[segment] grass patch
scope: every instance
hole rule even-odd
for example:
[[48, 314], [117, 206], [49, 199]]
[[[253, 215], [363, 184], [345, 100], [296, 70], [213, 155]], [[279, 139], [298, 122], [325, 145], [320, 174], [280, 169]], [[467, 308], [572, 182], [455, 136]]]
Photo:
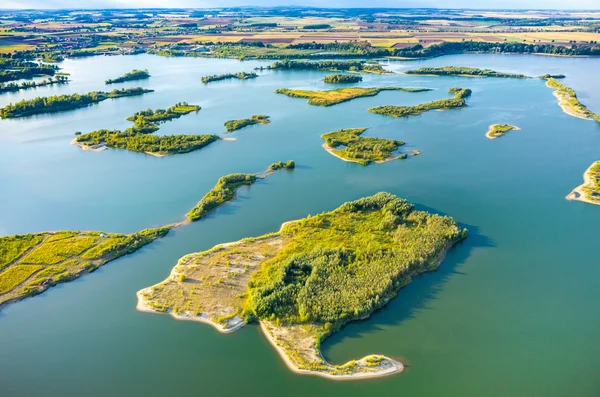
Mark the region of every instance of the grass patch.
[[0, 294], [4, 294], [10, 291], [14, 288], [28, 279], [31, 275], [43, 267], [39, 265], [16, 265], [10, 267], [0, 274]]
[[[373, 162], [381, 162], [398, 158], [404, 159], [408, 156], [405, 153], [394, 157], [392, 153], [405, 144], [403, 141], [389, 139], [366, 137], [361, 136], [366, 130], [366, 128], [355, 128], [353, 129], [342, 129], [324, 134], [321, 137], [325, 139], [327, 148], [330, 152], [338, 157], [364, 165], [367, 165]], [[343, 147], [341, 150], [335, 148]]]
[[282, 88], [275, 91], [276, 93], [283, 94], [290, 97], [301, 98], [309, 98], [308, 103], [317, 106], [330, 106], [351, 100], [356, 98], [374, 96], [378, 94], [382, 91], [392, 91], [419, 92], [428, 91], [431, 89], [421, 88], [385, 87], [371, 88], [354, 87], [350, 88], [342, 88], [324, 91], [297, 90]]
[[471, 95], [471, 89], [454, 88], [450, 88], [449, 92], [455, 96], [452, 98], [439, 100], [414, 106], [394, 106], [388, 105], [371, 108], [367, 111], [378, 114], [396, 117], [407, 117], [417, 115], [432, 110], [451, 109], [466, 106], [466, 98]]

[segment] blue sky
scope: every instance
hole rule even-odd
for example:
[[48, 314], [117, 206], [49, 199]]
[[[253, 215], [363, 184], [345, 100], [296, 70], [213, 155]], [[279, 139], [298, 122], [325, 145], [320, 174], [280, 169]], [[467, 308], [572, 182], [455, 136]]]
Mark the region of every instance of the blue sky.
[[398, 1], [388, 0], [251, 0], [119, 0], [0, 0], [0, 8], [125, 8], [148, 7], [193, 7], [198, 8], [232, 6], [253, 5], [265, 6], [288, 5], [297, 5], [327, 7], [423, 7], [446, 8], [495, 8], [562, 9], [600, 9], [600, 0], [592, 0], [479, 0], [404, 0]]

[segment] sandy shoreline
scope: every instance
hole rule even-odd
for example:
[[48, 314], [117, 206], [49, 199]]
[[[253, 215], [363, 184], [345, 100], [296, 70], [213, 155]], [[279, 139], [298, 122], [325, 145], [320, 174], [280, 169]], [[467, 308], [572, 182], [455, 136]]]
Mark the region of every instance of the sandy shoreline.
[[82, 150], [87, 151], [101, 152], [109, 149], [105, 146], [103, 145], [95, 146], [90, 146], [83, 143], [77, 141], [77, 137], [70, 142], [71, 145], [79, 146]]
[[[505, 135], [506, 133], [500, 136], [495, 136], [491, 135], [495, 126], [500, 125], [498, 124], [494, 124], [490, 125], [486, 133], [486, 137], [491, 140], [493, 140]], [[520, 127], [516, 126], [512, 126], [513, 128], [506, 132], [515, 131], [520, 131], [521, 129]]]
[[[335, 153], [335, 149], [330, 147], [325, 143], [323, 143], [322, 146], [328, 153], [344, 161], [349, 162], [360, 164], [362, 165], [359, 161], [355, 160], [352, 160], [344, 158]], [[401, 155], [397, 156], [393, 156], [384, 160], [373, 161], [377, 164], [382, 164], [391, 161], [396, 160], [401, 158]], [[421, 153], [418, 151], [415, 152], [413, 149], [413, 155], [416, 155]]]
[[565, 198], [571, 201], [579, 201], [590, 204], [600, 205], [600, 201], [593, 201], [587, 198], [584, 191], [583, 192], [584, 187], [592, 185], [592, 181], [590, 175], [591, 168], [595, 166], [600, 163], [600, 161], [596, 161], [585, 171], [583, 176], [584, 182], [583, 184], [578, 186], [569, 193]]
[[553, 89], [553, 95], [557, 98], [558, 102], [558, 106], [559, 105], [563, 111], [563, 112], [570, 116], [586, 120], [591, 120], [590, 116], [583, 115], [574, 111], [571, 107], [568, 106], [568, 103], [563, 96], [562, 96], [558, 93], [558, 89], [551, 87], [547, 80], [546, 85], [547, 87]]

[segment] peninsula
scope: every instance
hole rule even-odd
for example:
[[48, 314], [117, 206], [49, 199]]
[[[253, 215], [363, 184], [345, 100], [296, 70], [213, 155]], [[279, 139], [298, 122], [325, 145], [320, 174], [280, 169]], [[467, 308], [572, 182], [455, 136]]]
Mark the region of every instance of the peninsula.
[[14, 104], [9, 104], [0, 109], [0, 119], [13, 118], [39, 114], [56, 112], [77, 109], [109, 99], [140, 95], [154, 91], [154, 90], [137, 87], [105, 92], [99, 91], [81, 95], [79, 94], [73, 94], [45, 97], [38, 97], [27, 100], [22, 100]]
[[453, 98], [444, 99], [414, 106], [393, 106], [389, 105], [374, 107], [367, 110], [372, 113], [396, 117], [405, 117], [414, 116], [432, 110], [439, 110], [457, 108], [466, 106], [466, 101], [465, 99], [471, 95], [471, 89], [455, 88], [449, 88], [449, 93], [454, 94]]
[[320, 91], [298, 90], [283, 88], [277, 89], [275, 93], [283, 94], [290, 97], [301, 98], [309, 98], [308, 103], [317, 106], [330, 106], [362, 97], [374, 96], [383, 91], [393, 91], [418, 92], [431, 91], [427, 88], [413, 88], [393, 87], [388, 87], [363, 88], [361, 87], [341, 88], [332, 90]]
[[415, 210], [413, 205], [389, 193], [379, 193], [373, 196], [346, 203], [335, 210], [284, 224], [278, 232], [217, 246], [207, 251], [187, 255], [180, 259], [165, 281], [137, 292], [139, 310], [169, 314], [180, 319], [200, 321], [212, 325], [222, 332], [233, 332], [252, 320], [260, 321], [263, 332], [292, 371], [338, 379], [354, 379], [387, 375], [403, 370], [403, 364], [379, 354], [371, 355], [339, 365], [330, 364], [321, 356], [320, 345], [325, 339], [349, 322], [367, 318], [376, 310], [387, 304], [415, 275], [437, 269], [447, 250], [466, 237], [468, 231], [459, 227], [452, 218]]
[[212, 75], [201, 77], [201, 81], [206, 84], [210, 82], [218, 81], [228, 79], [234, 79], [245, 80], [258, 77], [257, 73], [251, 72], [250, 73], [244, 72], [240, 72], [238, 73], [229, 73], [217, 75]]
[[446, 76], [482, 77], [516, 78], [528, 78], [528, 76], [518, 74], [499, 72], [489, 69], [483, 69], [467, 67], [446, 66], [444, 67], [425, 67], [413, 70], [409, 70], [405, 72], [406, 74], [423, 75]]
[[[392, 155], [393, 153], [406, 143], [402, 141], [390, 139], [367, 137], [360, 136], [366, 131], [366, 128], [354, 128], [352, 129], [342, 129], [324, 134], [321, 137], [326, 141], [323, 146], [327, 152], [345, 161], [356, 162], [362, 165], [368, 165], [373, 162], [381, 163], [397, 159], [407, 159], [407, 154]], [[342, 145], [343, 149], [337, 149]]]
[[57, 75], [41, 81], [26, 81], [21, 83], [11, 82], [5, 84], [0, 82], [0, 93], [9, 92], [14, 92], [34, 88], [52, 85], [57, 84], [65, 84], [69, 81], [67, 76], [61, 75]]
[[592, 204], [600, 205], [600, 160], [593, 163], [584, 173], [584, 183], [573, 190], [566, 198], [569, 200], [573, 200], [580, 201]]
[[111, 84], [137, 80], [148, 79], [150, 75], [147, 70], [139, 70], [135, 69], [130, 72], [124, 74], [124, 75], [114, 79], [109, 79], [105, 81], [105, 84]]
[[129, 235], [85, 231], [62, 231], [0, 237], [0, 309], [7, 304], [38, 294], [57, 284], [75, 279], [94, 270], [112, 260], [134, 252], [158, 238], [166, 235], [170, 231], [170, 226], [153, 229], [149, 229]]
[[250, 125], [259, 124], [270, 124], [269, 116], [263, 115], [252, 115], [251, 118], [235, 120], [230, 120], [224, 123], [226, 128], [226, 132], [229, 133], [240, 129]]
[[594, 119], [600, 123], [600, 114], [597, 114], [588, 109], [585, 105], [580, 102], [575, 91], [572, 89], [564, 85], [554, 78], [546, 78], [546, 84], [547, 86], [554, 89], [553, 95], [558, 99], [558, 104], [565, 113], [571, 116], [586, 119]]
[[512, 125], [504, 124], [491, 124], [486, 133], [486, 137], [490, 139], [495, 139], [504, 135], [508, 132], [512, 130], [520, 130], [520, 128]]

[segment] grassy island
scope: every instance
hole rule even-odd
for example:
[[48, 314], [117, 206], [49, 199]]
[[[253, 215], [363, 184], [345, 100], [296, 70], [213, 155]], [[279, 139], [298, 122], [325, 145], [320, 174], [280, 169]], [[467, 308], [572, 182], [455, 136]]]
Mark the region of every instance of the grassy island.
[[380, 64], [361, 61], [337, 61], [333, 60], [317, 61], [286, 60], [278, 61], [267, 67], [267, 69], [280, 70], [313, 70], [336, 71], [345, 71], [380, 74], [393, 73], [386, 70]]
[[280, 169], [295, 169], [295, 163], [292, 159], [287, 162], [277, 162], [270, 165], [267, 171], [255, 174], [241, 173], [230, 174], [222, 177], [218, 180], [216, 185], [197, 203], [195, 207], [190, 210], [186, 216], [189, 221], [196, 221], [204, 217], [209, 213], [218, 207], [234, 199], [236, 191], [240, 186], [249, 186], [269, 175], [273, 171]]
[[508, 132], [512, 130], [519, 130], [520, 128], [512, 125], [504, 124], [494, 124], [489, 126], [489, 128], [486, 134], [486, 137], [490, 139], [495, 139], [504, 135]]
[[323, 81], [328, 84], [340, 84], [357, 83], [362, 81], [362, 76], [355, 74], [331, 74], [333, 75], [328, 75], [324, 77]]
[[87, 150], [101, 151], [107, 148], [117, 148], [159, 156], [187, 153], [202, 148], [220, 139], [217, 135], [209, 134], [199, 134], [187, 135], [181, 134], [158, 136], [150, 134], [159, 129], [159, 123], [178, 118], [186, 114], [199, 111], [200, 107], [196, 105], [190, 105], [183, 101], [167, 109], [147, 110], [138, 112], [126, 119], [134, 122], [134, 126], [123, 131], [103, 129], [84, 134], [78, 134], [73, 143]]
[[34, 82], [36, 81], [29, 81], [23, 82], [19, 84], [14, 82], [6, 83], [0, 83], [0, 93], [9, 92], [14, 92], [34, 88], [52, 85], [57, 84], [65, 84], [69, 81], [67, 76], [57, 75], [53, 77], [45, 80]]
[[75, 279], [94, 270], [110, 261], [135, 251], [168, 233], [170, 227], [155, 228], [128, 235], [96, 232], [62, 231], [0, 237], [0, 308], [9, 303], [39, 294], [54, 285]]
[[[401, 154], [394, 156], [393, 153], [406, 143], [402, 141], [390, 139], [367, 137], [360, 136], [366, 131], [366, 128], [354, 128], [352, 129], [342, 129], [324, 134], [321, 137], [326, 141], [323, 147], [331, 154], [346, 161], [356, 162], [362, 165], [367, 165], [373, 162], [381, 163], [396, 159], [403, 159], [407, 158], [407, 154]], [[342, 146], [342, 149], [336, 149]]]
[[466, 101], [465, 99], [471, 95], [471, 89], [455, 88], [450, 88], [448, 93], [455, 94], [453, 98], [444, 99], [414, 106], [392, 106], [390, 105], [377, 107], [368, 109], [369, 112], [384, 115], [396, 117], [407, 117], [417, 115], [432, 110], [451, 109], [466, 106]]
[[301, 90], [297, 90], [284, 88], [278, 89], [274, 92], [291, 97], [300, 98], [309, 98], [308, 104], [320, 106], [330, 106], [362, 97], [374, 96], [378, 94], [382, 91], [393, 91], [416, 92], [430, 91], [430, 89], [424, 88], [383, 87], [368, 88], [356, 87], [349, 88], [340, 88], [332, 90], [321, 91]]
[[600, 205], [600, 160], [593, 163], [584, 173], [584, 183], [573, 190], [566, 198], [569, 200], [573, 200], [580, 201], [592, 204]]
[[183, 256], [173, 269], [169, 277], [161, 283], [138, 291], [138, 310], [167, 313], [179, 318], [209, 323], [223, 332], [231, 332], [252, 321], [259, 321], [265, 335], [293, 371], [341, 379], [380, 376], [402, 371], [402, 364], [381, 355], [372, 355], [340, 365], [329, 364], [320, 354], [320, 343], [349, 322], [367, 318], [376, 310], [387, 304], [415, 275], [437, 269], [447, 250], [466, 237], [467, 231], [459, 227], [452, 218], [415, 210], [413, 205], [388, 193], [379, 193], [373, 196], [346, 203], [335, 210], [284, 224], [278, 232], [217, 246], [207, 251]]
[[150, 75], [147, 70], [139, 70], [135, 69], [130, 72], [124, 74], [124, 75], [114, 79], [109, 79], [105, 81], [105, 84], [111, 84], [137, 80], [148, 79]]
[[227, 133], [232, 132], [240, 129], [250, 125], [259, 124], [270, 124], [269, 116], [263, 115], [254, 115], [250, 118], [246, 119], [230, 120], [224, 123]]
[[202, 77], [201, 80], [204, 84], [211, 82], [223, 80], [228, 79], [234, 79], [245, 80], [258, 77], [257, 73], [251, 72], [250, 73], [244, 72], [240, 72], [238, 73], [229, 73], [218, 75], [211, 75]]
[[484, 77], [514, 78], [528, 78], [528, 76], [518, 74], [499, 72], [489, 69], [483, 69], [467, 67], [446, 66], [444, 67], [425, 67], [413, 70], [409, 70], [405, 72], [406, 74], [423, 75], [448, 76]]
[[548, 78], [546, 81], [546, 85], [551, 88], [555, 89], [553, 94], [558, 100], [558, 104], [566, 114], [579, 118], [588, 119], [592, 118], [599, 122], [600, 122], [600, 114], [597, 114], [588, 109], [585, 105], [580, 102], [575, 91], [572, 89], [564, 85], [554, 78]]
[[39, 97], [27, 100], [23, 100], [14, 104], [7, 105], [0, 109], [0, 118], [14, 118], [37, 114], [56, 112], [81, 108], [93, 104], [109, 99], [130, 96], [140, 95], [154, 91], [154, 90], [137, 87], [105, 92], [99, 91], [81, 95], [79, 94], [74, 94], [45, 97]]

